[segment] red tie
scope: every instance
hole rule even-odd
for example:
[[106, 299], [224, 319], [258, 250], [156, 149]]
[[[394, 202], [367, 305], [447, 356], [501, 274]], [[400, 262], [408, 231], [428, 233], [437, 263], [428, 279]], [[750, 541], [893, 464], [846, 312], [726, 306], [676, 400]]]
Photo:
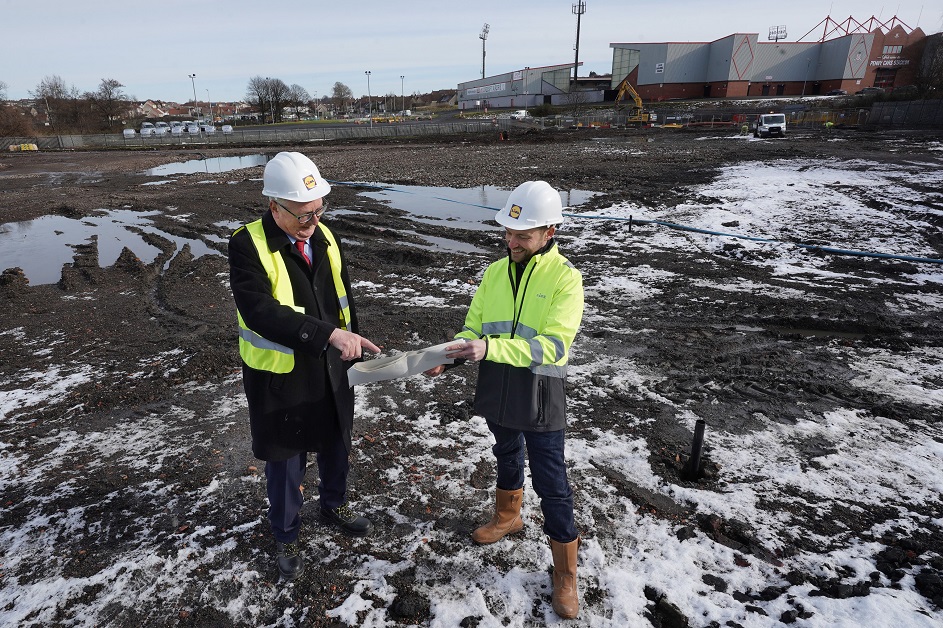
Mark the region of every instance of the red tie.
[[301, 254], [309, 266], [311, 266], [311, 260], [305, 252], [305, 241], [296, 240], [295, 245], [298, 250]]

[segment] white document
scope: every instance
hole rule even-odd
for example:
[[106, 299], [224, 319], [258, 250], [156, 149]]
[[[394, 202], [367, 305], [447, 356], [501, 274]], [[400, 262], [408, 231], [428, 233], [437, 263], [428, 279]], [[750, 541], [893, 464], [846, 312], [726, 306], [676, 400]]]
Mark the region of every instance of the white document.
[[393, 356], [369, 360], [357, 363], [348, 369], [347, 373], [350, 386], [389, 380], [419, 374], [441, 364], [453, 364], [455, 360], [446, 357], [446, 348], [465, 342], [464, 338], [451, 341], [419, 350], [411, 351]]

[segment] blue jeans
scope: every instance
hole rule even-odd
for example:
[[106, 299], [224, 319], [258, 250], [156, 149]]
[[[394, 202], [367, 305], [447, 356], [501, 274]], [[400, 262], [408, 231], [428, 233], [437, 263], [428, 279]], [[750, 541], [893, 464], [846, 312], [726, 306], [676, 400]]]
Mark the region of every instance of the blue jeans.
[[501, 427], [488, 421], [488, 425], [495, 438], [496, 444], [491, 448], [496, 458], [497, 476], [497, 488], [504, 490], [516, 490], [522, 488], [524, 483], [525, 445], [530, 464], [533, 488], [539, 497], [544, 520], [544, 533], [552, 540], [563, 543], [571, 542], [578, 537], [574, 522], [573, 493], [567, 478], [564, 450], [564, 430], [545, 432], [522, 431]]
[[[286, 460], [266, 463], [265, 469], [269, 504], [268, 516], [275, 539], [283, 543], [292, 543], [296, 541], [300, 531], [303, 496], [299, 488], [304, 479], [307, 462], [307, 454], [303, 453]], [[326, 509], [333, 509], [345, 503], [347, 480], [349, 472], [349, 457], [342, 438], [332, 439], [331, 445], [325, 445], [316, 456], [319, 474], [318, 488], [320, 507]]]

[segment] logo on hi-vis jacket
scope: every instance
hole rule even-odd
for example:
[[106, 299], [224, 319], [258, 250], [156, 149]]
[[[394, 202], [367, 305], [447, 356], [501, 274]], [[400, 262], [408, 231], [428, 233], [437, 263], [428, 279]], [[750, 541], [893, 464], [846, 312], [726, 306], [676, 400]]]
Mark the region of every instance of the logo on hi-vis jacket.
[[307, 189], [311, 189], [317, 186], [317, 181], [313, 175], [309, 175], [304, 178], [304, 183]]
[[522, 210], [521, 206], [515, 204], [510, 207], [509, 213], [510, 218], [518, 219], [520, 217]]

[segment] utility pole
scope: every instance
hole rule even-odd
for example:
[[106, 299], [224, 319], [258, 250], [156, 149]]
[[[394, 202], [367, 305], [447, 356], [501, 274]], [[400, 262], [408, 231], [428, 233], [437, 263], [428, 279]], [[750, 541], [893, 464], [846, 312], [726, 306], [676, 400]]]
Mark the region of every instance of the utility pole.
[[368, 90], [368, 113], [370, 120], [370, 127], [372, 128], [373, 124], [372, 115], [372, 98], [370, 92], [370, 79], [371, 71], [367, 70], [369, 71], [365, 71], [365, 75], [367, 76]]
[[479, 36], [482, 41], [482, 67], [481, 78], [484, 79], [485, 77], [485, 57], [486, 55], [485, 44], [490, 28], [489, 24], [485, 23]]
[[401, 113], [403, 118], [405, 118], [405, 109], [404, 86], [404, 81], [405, 75], [400, 75], [401, 81]]
[[575, 45], [575, 60], [573, 78], [573, 86], [576, 87], [578, 73], [579, 55], [580, 20], [582, 14], [586, 13], [586, 2], [581, 1], [572, 5], [572, 13], [577, 16], [576, 42]]
[[191, 116], [195, 117], [194, 112], [196, 108], [197, 104], [197, 100], [195, 86], [195, 77], [196, 77], [195, 73], [188, 75], [191, 80], [192, 85], [193, 89], [193, 110], [191, 110]]

